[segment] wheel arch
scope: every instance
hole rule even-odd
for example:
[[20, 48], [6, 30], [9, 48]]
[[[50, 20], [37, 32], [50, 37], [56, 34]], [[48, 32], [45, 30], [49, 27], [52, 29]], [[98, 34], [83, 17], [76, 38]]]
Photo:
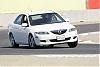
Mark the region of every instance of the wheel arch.
[[14, 33], [10, 32], [8, 34], [9, 36]]
[[29, 33], [28, 37], [31, 36], [33, 36], [32, 33]]

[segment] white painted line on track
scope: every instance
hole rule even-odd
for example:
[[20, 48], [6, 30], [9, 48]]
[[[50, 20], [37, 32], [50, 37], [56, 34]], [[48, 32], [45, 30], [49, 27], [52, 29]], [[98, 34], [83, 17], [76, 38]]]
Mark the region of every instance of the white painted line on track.
[[100, 31], [96, 31], [98, 32], [94, 32], [82, 33], [78, 35], [82, 35], [85, 36], [91, 34], [99, 34], [100, 32]]
[[88, 33], [81, 33], [83, 34], [78, 34], [84, 36], [89, 35], [89, 33]]
[[78, 40], [78, 43], [84, 44], [82, 43], [87, 44], [87, 43], [90, 44], [100, 44], [100, 43], [97, 43], [90, 40], [85, 41], [83, 40]]
[[[56, 65], [52, 66], [53, 65], [49, 66], [43, 66], [45, 65], [41, 66], [0, 66], [1, 67], [85, 67], [83, 66], [62, 66], [64, 65], [60, 66], [54, 66]], [[92, 67], [90, 66], [84, 66], [87, 67]], [[96, 66], [91, 66], [94, 67], [98, 67]]]
[[[78, 42], [80, 43], [84, 43], [95, 44], [100, 44], [100, 42], [96, 43], [98, 42], [93, 42], [92, 40], [88, 40], [84, 41], [86, 40], [80, 40], [80, 38]], [[79, 36], [86, 36], [91, 34], [95, 34], [100, 35], [100, 31], [96, 31], [98, 32], [91, 32], [79, 34]]]
[[96, 43], [98, 42], [86, 41], [81, 41], [77, 43], [82, 44], [100, 44], [100, 42]]
[[79, 39], [78, 42], [83, 42], [83, 41]]
[[36, 57], [40, 57], [53, 58], [73, 58], [77, 57], [75, 58], [86, 57], [84, 58], [89, 57], [99, 57], [99, 55], [97, 54], [92, 55], [94, 54], [76, 54], [78, 55], [74, 54], [64, 55], [59, 55], [61, 54], [57, 55], [32, 55]]
[[80, 41], [80, 43], [90, 43], [88, 44], [93, 43], [95, 44], [95, 42], [90, 41], [92, 40], [88, 40], [86, 41]]
[[91, 34], [99, 34], [100, 32], [100, 31], [96, 32], [91, 32]]

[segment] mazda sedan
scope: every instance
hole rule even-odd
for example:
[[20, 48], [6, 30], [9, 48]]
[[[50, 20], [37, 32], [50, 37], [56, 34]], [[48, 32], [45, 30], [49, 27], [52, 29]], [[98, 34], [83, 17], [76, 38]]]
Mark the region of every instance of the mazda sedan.
[[19, 47], [19, 44], [29, 45], [29, 47], [34, 48], [38, 47], [39, 46], [44, 46], [53, 47], [55, 45], [59, 45], [64, 43], [65, 45], [65, 43], [68, 44], [69, 47], [72, 48], [76, 47], [78, 43], [78, 38], [77, 29], [72, 25], [68, 22], [65, 21], [58, 13], [51, 11], [42, 11], [38, 12], [24, 13], [19, 14], [18, 16], [13, 23], [10, 23], [8, 27], [9, 31], [8, 33], [10, 42], [11, 42], [12, 47]]

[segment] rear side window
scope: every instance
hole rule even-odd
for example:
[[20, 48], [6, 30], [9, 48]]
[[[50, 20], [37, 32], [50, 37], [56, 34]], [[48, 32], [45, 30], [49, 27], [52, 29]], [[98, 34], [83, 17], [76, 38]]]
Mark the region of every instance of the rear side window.
[[19, 15], [16, 19], [14, 23], [17, 24], [21, 25], [22, 20], [23, 16], [21, 15]]

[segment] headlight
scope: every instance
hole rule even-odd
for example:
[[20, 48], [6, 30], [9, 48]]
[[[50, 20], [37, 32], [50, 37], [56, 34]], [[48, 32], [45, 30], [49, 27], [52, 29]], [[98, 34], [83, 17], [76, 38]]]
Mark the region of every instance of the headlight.
[[75, 31], [76, 29], [77, 28], [73, 28], [69, 29], [69, 32]]
[[35, 32], [35, 34], [41, 34], [39, 35], [50, 34], [47, 32]]

